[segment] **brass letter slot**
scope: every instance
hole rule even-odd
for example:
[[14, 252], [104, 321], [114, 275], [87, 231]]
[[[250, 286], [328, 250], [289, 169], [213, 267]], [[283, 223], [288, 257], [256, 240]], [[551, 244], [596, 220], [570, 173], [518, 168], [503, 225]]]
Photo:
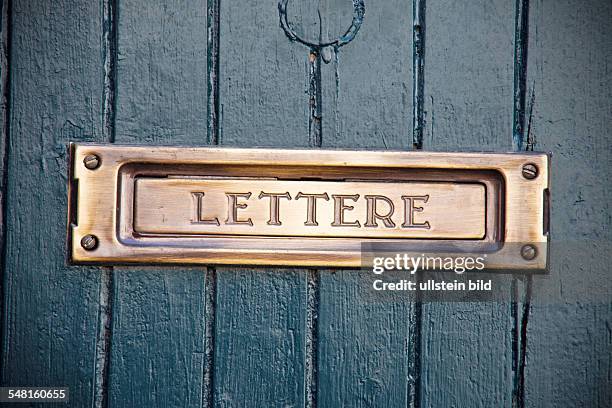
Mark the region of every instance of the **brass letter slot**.
[[[134, 231], [140, 235], [155, 234], [203, 235], [210, 234], [308, 237], [417, 238], [482, 239], [485, 233], [485, 189], [482, 184], [432, 183], [319, 182], [308, 181], [234, 180], [137, 178], [135, 192]], [[448, 206], [452, 201], [457, 205]]]
[[[255, 149], [188, 148], [160, 147], [156, 148], [82, 144], [72, 146], [71, 220], [72, 258], [73, 262], [142, 263], [254, 264], [356, 267], [361, 264], [361, 244], [381, 242], [420, 252], [452, 247], [452, 253], [475, 252], [488, 253], [487, 267], [501, 269], [545, 269], [548, 237], [544, 230], [548, 182], [548, 156], [544, 154], [507, 154], [322, 151]], [[537, 256], [525, 256], [525, 245], [534, 247]]]

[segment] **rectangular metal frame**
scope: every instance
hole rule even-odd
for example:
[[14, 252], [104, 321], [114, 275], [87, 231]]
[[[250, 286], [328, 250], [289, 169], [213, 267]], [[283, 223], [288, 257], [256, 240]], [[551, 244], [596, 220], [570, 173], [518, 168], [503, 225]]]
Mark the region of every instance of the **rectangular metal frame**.
[[[418, 249], [418, 254], [438, 248], [454, 248], [449, 253], [486, 252], [488, 269], [506, 269], [545, 270], [547, 266], [548, 220], [549, 155], [540, 153], [465, 153], [323, 150], [249, 149], [200, 147], [156, 147], [84, 144], [73, 144], [71, 148], [71, 170], [69, 224], [73, 262], [115, 264], [141, 263], [276, 265], [324, 267], [358, 267], [361, 263], [361, 248], [363, 243], [385, 242]], [[432, 182], [479, 183], [486, 187], [486, 233], [482, 240], [465, 240], [282, 236], [206, 235], [188, 236], [168, 234], [141, 235], [134, 231], [134, 184], [139, 177], [216, 177], [251, 178], [265, 180], [304, 180], [388, 182], [409, 181]], [[537, 246], [537, 257], [525, 261], [519, 250], [524, 243]], [[96, 235], [98, 241], [95, 250], [85, 250], [81, 245], [81, 238], [90, 234]], [[100, 165], [91, 171], [83, 164], [85, 157], [94, 154], [100, 159]], [[524, 164], [534, 164], [539, 172], [533, 180], [523, 176]]]

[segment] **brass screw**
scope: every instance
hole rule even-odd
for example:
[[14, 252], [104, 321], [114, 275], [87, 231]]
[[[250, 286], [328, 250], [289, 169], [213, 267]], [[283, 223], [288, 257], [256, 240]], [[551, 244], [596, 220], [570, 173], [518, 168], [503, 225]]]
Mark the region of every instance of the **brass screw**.
[[538, 169], [536, 165], [531, 163], [528, 163], [523, 166], [522, 170], [522, 174], [525, 179], [531, 180], [535, 179], [538, 175]]
[[524, 245], [521, 249], [521, 254], [522, 258], [528, 261], [530, 261], [536, 258], [537, 254], [537, 250], [533, 245], [527, 244], [529, 245]]
[[87, 235], [85, 235], [81, 240], [81, 246], [86, 250], [90, 251], [95, 249], [98, 245], [98, 240], [96, 236], [91, 234]]
[[99, 167], [100, 163], [100, 158], [96, 155], [92, 154], [86, 156], [83, 161], [84, 164], [87, 169], [93, 170]]

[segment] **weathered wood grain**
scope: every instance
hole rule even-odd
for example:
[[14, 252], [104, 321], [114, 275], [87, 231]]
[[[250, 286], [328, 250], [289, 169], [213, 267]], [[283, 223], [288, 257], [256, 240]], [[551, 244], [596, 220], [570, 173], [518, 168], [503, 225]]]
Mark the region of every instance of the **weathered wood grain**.
[[66, 386], [70, 388], [70, 406], [80, 407], [93, 405], [96, 364], [95, 359], [100, 269], [66, 266], [66, 225], [69, 141], [103, 141], [102, 121], [103, 111], [102, 16], [100, 4], [84, 1], [70, 2], [12, 1], [11, 40], [10, 122], [6, 223], [6, 247], [3, 255], [4, 279], [4, 329], [2, 343], [2, 385], [39, 386]]
[[[192, 2], [118, 2], [117, 19], [117, 76], [115, 142], [120, 143], [163, 145], [204, 145], [207, 139], [207, 3], [203, 0]], [[108, 384], [110, 406], [160, 406], [201, 407], [205, 360], [205, 272], [203, 268], [168, 268], [126, 267], [114, 269], [114, 281], [110, 370]]]
[[[322, 64], [323, 148], [344, 148], [409, 149], [412, 145], [412, 3], [399, 0], [382, 2], [365, 2], [366, 11], [363, 24], [355, 39], [334, 54], [330, 64]], [[321, 7], [321, 12], [332, 15], [327, 23], [336, 32], [349, 27], [352, 16], [344, 9], [350, 2], [339, 0], [329, 0], [327, 7]], [[343, 12], [330, 12], [334, 10], [345, 10]]]
[[[8, 1], [2, 1], [0, 4], [0, 96], [0, 124], [1, 128], [0, 135], [0, 250], [2, 253], [2, 258], [4, 261], [6, 223], [4, 220], [6, 208], [8, 176], [7, 168], [8, 156], [9, 110], [9, 63], [10, 41], [10, 5]], [[0, 267], [0, 341], [2, 341], [5, 321], [4, 316], [4, 274], [5, 266], [3, 260]], [[0, 381], [2, 376], [2, 370], [0, 367]]]
[[[305, 402], [306, 320], [307, 276], [305, 270], [253, 269], [221, 268], [217, 268], [217, 285], [215, 337], [214, 404], [225, 407], [244, 406], [301, 406]], [[289, 41], [279, 26], [278, 4], [276, 0], [256, 1], [251, 0], [242, 2], [221, 2], [220, 17], [220, 66], [219, 70], [220, 106], [220, 144], [224, 146], [243, 146], [306, 147], [309, 141], [309, 115], [307, 88], [308, 62], [306, 49]]]
[[[371, 288], [373, 276], [359, 270], [325, 270], [320, 272], [320, 293], [318, 325], [318, 404], [323, 407], [334, 406], [364, 407], [371, 406], [409, 406], [413, 398], [415, 374], [411, 373], [416, 322], [410, 319], [414, 314], [414, 303], [405, 296], [388, 296], [372, 293]], [[389, 1], [374, 3], [366, 1], [366, 15], [361, 29], [353, 41], [339, 50], [330, 63], [322, 65], [322, 146], [340, 148], [407, 150], [411, 148], [412, 130], [412, 4], [400, 1]], [[327, 21], [326, 32], [349, 26], [352, 15], [340, 8], [351, 2], [331, 1], [321, 3], [321, 13], [332, 17]]]
[[206, 140], [207, 108], [207, 3], [203, 0], [191, 2], [180, 2], [172, 5], [165, 2], [137, 2], [119, 3], [117, 11], [118, 39], [116, 114], [116, 142], [127, 143], [172, 145], [203, 145]]
[[[8, 151], [9, 109], [9, 77], [10, 27], [9, 23], [10, 19], [10, 5], [8, 1], [2, 1], [0, 4], [0, 103], [0, 124], [1, 128], [0, 135], [0, 247], [3, 251], [5, 238], [5, 224], [3, 220], [6, 204], [6, 195], [8, 174], [6, 170], [8, 159]], [[1, 332], [2, 322], [0, 322], [0, 334]], [[0, 305], [0, 313], [2, 309], [2, 305]]]
[[304, 366], [305, 362], [306, 276], [305, 271], [297, 269], [241, 269], [224, 267], [217, 269], [218, 288], [217, 293], [217, 314], [215, 336], [214, 404], [222, 407], [301, 406], [305, 398]]
[[424, 150], [490, 150], [510, 150], [512, 129], [514, 31], [514, 4], [506, 1], [475, 1], [467, 3], [460, 3], [449, 1], [441, 1], [426, 4], [426, 52], [425, 56], [426, 128]]
[[[279, 25], [278, 2], [274, 0], [257, 1], [249, 0], [238, 3], [232, 2], [221, 2], [220, 19], [220, 47], [221, 51], [219, 84], [220, 88], [220, 143], [229, 146], [307, 146], [309, 112], [307, 91], [308, 81], [308, 64], [307, 51], [302, 45], [290, 43]], [[299, 7], [301, 2], [296, 2], [290, 6]]]
[[[451, 1], [427, 2], [426, 12], [425, 79], [425, 130], [423, 148], [427, 150], [472, 150], [509, 151], [512, 145], [514, 22], [514, 3], [500, 0], [489, 1], [455, 2]], [[511, 303], [510, 276], [504, 283], [509, 302], [495, 303], [424, 303], [422, 312], [421, 407], [458, 406], [482, 407], [497, 406], [511, 406], [513, 389], [513, 322]]]
[[321, 270], [319, 324], [318, 404], [323, 407], [336, 406], [366, 407], [375, 406], [410, 406], [414, 392], [414, 382], [416, 378], [412, 369], [413, 341], [416, 321], [411, 320], [415, 305], [411, 298], [402, 293], [395, 295], [372, 293], [373, 276], [361, 270], [349, 270], [337, 271]]
[[[534, 277], [532, 303], [526, 316], [513, 316], [511, 277], [506, 281], [507, 303], [430, 303], [418, 308], [409, 298], [371, 294], [371, 277], [359, 271], [237, 268], [126, 267], [107, 269], [66, 266], [67, 148], [68, 141], [109, 141], [153, 145], [202, 145], [210, 141], [211, 128], [220, 129], [219, 142], [225, 146], [339, 147], [369, 149], [408, 149], [412, 143], [412, 3], [398, 0], [366, 4], [366, 17], [358, 37], [314, 72], [321, 99], [321, 139], [313, 139], [309, 89], [311, 78], [308, 47], [289, 41], [278, 25], [277, 0], [220, 1], [219, 116], [210, 113], [208, 28], [207, 2], [115, 1], [118, 42], [116, 73], [110, 72], [105, 9], [110, 3], [14, 1], [10, 20], [3, 16], [0, 32], [6, 39], [11, 28], [10, 56], [0, 48], [1, 83], [4, 87], [10, 61], [10, 89], [0, 89], [3, 99], [10, 92], [8, 133], [0, 145], [1, 192], [6, 203], [2, 324], [1, 385], [70, 386], [70, 406], [356, 406], [562, 406], [612, 406], [610, 349], [612, 317], [610, 203], [612, 96], [611, 7], [608, 0], [531, 0], [525, 139], [539, 150], [553, 150], [552, 270], [549, 276]], [[426, 2], [425, 150], [510, 150], [512, 146], [514, 25], [515, 3], [500, 0], [463, 2]], [[352, 12], [350, 0], [290, 0], [290, 18], [297, 30], [310, 38], [335, 38], [350, 23]], [[518, 351], [517, 343], [526, 344], [525, 366]], [[415, 381], [421, 384], [420, 399], [415, 402]], [[512, 399], [522, 383], [524, 399]], [[414, 357], [419, 359], [421, 371], [416, 373]], [[420, 344], [413, 343], [420, 329]]]
[[537, 0], [531, 2], [530, 34], [528, 68], [528, 95], [532, 108], [527, 114], [530, 135], [537, 150], [552, 151], [552, 208], [551, 229], [552, 247], [550, 276], [534, 278], [533, 300], [526, 331], [527, 349], [525, 373], [525, 406], [532, 407], [612, 407], [612, 336], [612, 284], [610, 278], [610, 266], [612, 262], [611, 228], [612, 142], [610, 135], [612, 120], [612, 5], [609, 1]]

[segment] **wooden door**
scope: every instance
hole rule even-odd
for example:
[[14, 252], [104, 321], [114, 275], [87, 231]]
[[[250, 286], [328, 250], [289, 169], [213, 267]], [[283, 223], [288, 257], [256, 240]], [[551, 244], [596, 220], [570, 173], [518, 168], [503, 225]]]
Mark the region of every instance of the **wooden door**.
[[[2, 319], [1, 382], [3, 386], [69, 386], [72, 407], [318, 407], [596, 407], [612, 406], [610, 334], [612, 315], [610, 268], [610, 126], [612, 122], [612, 6], [608, 0], [376, 0], [365, 0], [365, 19], [355, 39], [337, 51], [328, 48], [319, 57], [298, 41], [290, 41], [280, 26], [277, 0], [193, 0], [189, 1], [133, 0], [3, 0], [2, 5], [2, 238]], [[198, 145], [326, 148], [520, 151], [533, 148], [553, 152], [553, 241], [550, 275], [541, 278], [505, 277], [507, 301], [499, 303], [414, 303], [401, 297], [377, 300], [364, 295], [365, 276], [360, 271], [232, 267], [86, 267], [67, 264], [66, 236], [68, 145], [69, 141], [157, 145]], [[338, 37], [349, 26], [357, 0], [288, 0], [288, 19], [298, 33], [317, 41]]]

